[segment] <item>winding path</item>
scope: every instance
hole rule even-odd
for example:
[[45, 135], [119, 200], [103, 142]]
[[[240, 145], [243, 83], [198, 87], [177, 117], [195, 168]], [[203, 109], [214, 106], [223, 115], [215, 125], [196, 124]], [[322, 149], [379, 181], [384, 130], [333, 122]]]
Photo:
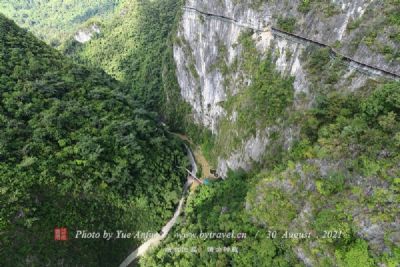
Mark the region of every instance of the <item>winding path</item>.
[[[143, 255], [152, 247], [156, 246], [167, 236], [169, 232], [176, 223], [177, 220], [182, 211], [183, 206], [186, 196], [187, 191], [190, 186], [192, 181], [188, 178], [183, 188], [182, 196], [176, 209], [174, 215], [166, 224], [161, 230], [161, 234], [157, 233], [152, 238], [148, 240], [140, 246], [128, 256], [125, 259], [119, 266], [122, 267], [127, 267], [139, 257]], [[192, 152], [190, 148], [185, 145], [187, 152], [192, 168], [192, 173], [197, 173], [197, 166]]]

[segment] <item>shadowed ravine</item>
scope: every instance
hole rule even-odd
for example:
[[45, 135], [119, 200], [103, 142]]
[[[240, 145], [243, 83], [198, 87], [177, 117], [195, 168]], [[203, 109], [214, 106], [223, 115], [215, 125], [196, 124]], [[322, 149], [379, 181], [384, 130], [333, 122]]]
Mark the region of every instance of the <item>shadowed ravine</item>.
[[[165, 225], [161, 230], [160, 233], [155, 234], [152, 238], [148, 240], [140, 246], [127, 257], [120, 265], [120, 267], [127, 267], [139, 257], [143, 255], [152, 247], [157, 245], [167, 236], [169, 232], [175, 224], [178, 218], [182, 211], [183, 205], [185, 201], [187, 191], [193, 181], [189, 177], [183, 187], [182, 196], [176, 209], [174, 215]], [[192, 152], [190, 148], [186, 145], [185, 145], [190, 163], [192, 167], [192, 173], [197, 173], [197, 166]]]

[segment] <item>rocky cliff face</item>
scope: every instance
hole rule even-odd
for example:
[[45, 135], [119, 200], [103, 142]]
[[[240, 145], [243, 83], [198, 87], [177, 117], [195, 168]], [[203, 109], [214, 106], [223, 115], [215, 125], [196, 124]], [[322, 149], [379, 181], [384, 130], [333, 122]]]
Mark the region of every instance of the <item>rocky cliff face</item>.
[[100, 33], [100, 29], [98, 25], [94, 24], [89, 27], [82, 29], [81, 29], [75, 34], [74, 38], [77, 42], [81, 43], [85, 43], [91, 40], [94, 35]]
[[[271, 158], [281, 150], [288, 150], [300, 134], [300, 126], [288, 119], [290, 114], [301, 114], [315, 105], [317, 96], [333, 92], [347, 93], [356, 91], [365, 92], [374, 89], [371, 85], [399, 78], [400, 68], [398, 53], [400, 43], [391, 37], [395, 31], [375, 10], [388, 10], [383, 1], [366, 0], [318, 1], [265, 1], [241, 1], [228, 0], [212, 1], [188, 0], [185, 5], [174, 45], [174, 57], [177, 68], [176, 72], [183, 99], [192, 106], [192, 114], [196, 123], [210, 130], [216, 139], [218, 173], [224, 177], [230, 169], [241, 169], [249, 170]], [[253, 56], [270, 60], [275, 71], [286, 81], [290, 81], [293, 93], [293, 99], [286, 108], [286, 113], [273, 121], [260, 116], [251, 124], [245, 124], [243, 118], [251, 119], [251, 108], [259, 109], [256, 103], [247, 103], [249, 99], [242, 96], [263, 77], [248, 69]], [[348, 210], [358, 228], [357, 234], [369, 242], [370, 247], [378, 253], [389, 251], [384, 242], [385, 232], [393, 232], [398, 239], [398, 229], [393, 222], [372, 221], [359, 205], [353, 205]], [[304, 203], [303, 190], [316, 192], [315, 178], [326, 175], [325, 169], [332, 165], [331, 171], [339, 171], [338, 162], [329, 163], [316, 159], [311, 168], [318, 170], [313, 179], [301, 174], [293, 176], [301, 179], [276, 181], [268, 185], [279, 187], [293, 197], [300, 195], [296, 203]], [[389, 186], [375, 177], [356, 176], [351, 179], [367, 195], [374, 191], [371, 186], [376, 184], [383, 190], [388, 190]], [[312, 216], [306, 216], [316, 207], [304, 205], [304, 209], [291, 226], [301, 231], [306, 231]], [[317, 262], [309, 255], [316, 244], [306, 247], [297, 246], [294, 250], [306, 266], [318, 266]], [[325, 59], [319, 58], [313, 64], [320, 65], [312, 71], [310, 59], [315, 51], [326, 55]], [[244, 35], [249, 36], [257, 52], [249, 54], [249, 44], [242, 40]], [[263, 194], [256, 193], [256, 199], [262, 199]], [[384, 30], [375, 33], [377, 27]], [[289, 186], [300, 182], [301, 186]], [[240, 109], [247, 104], [247, 110]], [[300, 163], [296, 168], [302, 168]]]
[[[316, 45], [275, 31], [274, 28], [285, 28], [285, 24], [291, 24], [293, 33], [333, 47], [341, 53], [363, 63], [394, 72], [400, 73], [400, 66], [396, 60], [387, 61], [381, 53], [374, 51], [362, 42], [356, 43], [364, 28], [349, 30], [349, 24], [355, 21], [361, 21], [366, 17], [371, 17], [371, 11], [382, 5], [377, 1], [369, 0], [343, 1], [333, 1], [322, 7], [310, 7], [309, 11], [301, 12], [301, 1], [276, 1], [263, 4], [247, 3], [238, 3], [232, 0], [210, 1], [188, 0], [185, 5], [177, 36], [177, 41], [174, 47], [174, 56], [177, 67], [177, 75], [181, 90], [182, 97], [191, 105], [196, 122], [211, 130], [216, 135], [224, 135], [219, 126], [221, 118], [235, 118], [235, 112], [228, 114], [222, 105], [231, 96], [239, 93], [252, 83], [252, 76], [240, 67], [229, 71], [215, 65], [221, 64], [221, 55], [226, 66], [233, 66], [241, 55], [243, 48], [238, 40], [245, 31], [253, 30], [253, 39], [261, 56], [273, 51], [275, 68], [281, 72], [283, 76], [294, 76], [295, 100], [306, 95], [308, 100], [304, 102], [294, 101], [294, 109], [306, 108], [311, 105], [314, 97], [312, 84], [306, 70], [307, 50]], [[256, 134], [251, 137], [242, 140], [242, 145], [236, 148], [227, 155], [221, 156], [218, 161], [218, 171], [223, 177], [229, 168], [234, 169], [242, 168], [247, 169], [260, 160], [270, 141], [269, 136], [272, 127], [280, 127], [285, 134], [284, 147], [289, 147], [297, 132], [294, 126], [285, 126], [270, 125], [266, 128], [257, 129]], [[348, 63], [342, 73], [342, 77], [337, 83], [337, 89], [345, 86], [347, 90], [356, 90], [364, 86], [369, 79], [380, 79], [381, 74], [365, 70], [353, 63]], [[383, 39], [388, 38], [382, 35], [377, 37]], [[375, 21], [380, 20], [374, 16]]]

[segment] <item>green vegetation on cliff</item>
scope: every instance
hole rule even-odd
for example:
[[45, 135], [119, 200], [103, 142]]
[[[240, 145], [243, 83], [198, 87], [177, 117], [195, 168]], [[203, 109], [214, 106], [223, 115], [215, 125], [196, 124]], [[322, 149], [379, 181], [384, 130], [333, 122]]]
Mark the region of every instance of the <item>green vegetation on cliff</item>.
[[[223, 55], [217, 58], [217, 64], [211, 65], [226, 75], [237, 72], [239, 78], [229, 79], [227, 86], [233, 85], [240, 88], [239, 93], [229, 97], [222, 105], [227, 113], [219, 122], [217, 135], [211, 135], [208, 131], [193, 127], [190, 133], [197, 140], [212, 163], [216, 165], [219, 157], [228, 157], [243, 147], [244, 141], [257, 135], [257, 131], [271, 129], [266, 149], [260, 161], [254, 164], [252, 172], [239, 178], [229, 173], [226, 181], [198, 189], [190, 198], [186, 215], [166, 244], [141, 261], [144, 266], [166, 265], [178, 262], [183, 266], [202, 265], [213, 265], [262, 266], [258, 261], [265, 262], [267, 266], [294, 266], [297, 262], [293, 253], [316, 266], [376, 266], [383, 263], [387, 266], [396, 267], [400, 261], [400, 252], [397, 247], [394, 222], [398, 216], [399, 186], [400, 83], [379, 79], [368, 79], [360, 90], [350, 92], [348, 81], [343, 78], [348, 70], [341, 58], [331, 58], [328, 50], [309, 47], [302, 56], [310, 90], [309, 94], [294, 92], [292, 78], [275, 71], [275, 60], [281, 52], [272, 44], [269, 53], [262, 55], [257, 51], [253, 35], [250, 31], [239, 38], [240, 55], [231, 64], [221, 63]], [[221, 240], [217, 238], [204, 240], [190, 237], [191, 233], [198, 235], [202, 232], [228, 232], [232, 231], [249, 233], [247, 240]], [[206, 253], [212, 247], [239, 247], [239, 253]], [[284, 238], [286, 232], [311, 234], [309, 238]], [[286, 147], [285, 129], [292, 129], [293, 143]], [[174, 248], [190, 248], [194, 247], [200, 250], [196, 253], [175, 252]], [[269, 231], [277, 234], [277, 238], [268, 238]], [[235, 191], [227, 188], [234, 183]], [[218, 195], [217, 201], [212, 200], [214, 194]], [[265, 233], [261, 239], [257, 232]], [[251, 84], [246, 83], [246, 78], [251, 79]], [[248, 257], [247, 251], [256, 256]], [[225, 198], [231, 201], [225, 204]], [[284, 254], [285, 261], [280, 260]]]
[[[180, 266], [184, 267], [199, 266], [273, 266], [282, 267], [297, 266], [297, 259], [284, 242], [267, 238], [267, 231], [259, 228], [255, 225], [245, 208], [246, 195], [254, 183], [249, 176], [239, 172], [235, 173], [231, 172], [227, 180], [223, 182], [215, 182], [208, 186], [199, 187], [194, 194], [190, 195], [185, 211], [185, 217], [174, 231], [170, 234], [161, 247], [152, 252], [150, 256], [140, 260], [140, 266]], [[207, 238], [206, 234], [212, 233], [232, 233], [231, 237], [221, 237]], [[177, 252], [180, 248], [184, 252]]]
[[[397, 219], [400, 169], [398, 165], [400, 152], [399, 134], [400, 128], [400, 83], [388, 83], [380, 85], [367, 96], [362, 96], [360, 92], [348, 94], [333, 92], [319, 98], [315, 108], [300, 115], [292, 114], [294, 122], [301, 126], [300, 138], [292, 148], [273, 158], [266, 157], [263, 164], [270, 166], [259, 173], [254, 171], [247, 174], [230, 172], [226, 180], [198, 188], [189, 198], [184, 218], [163, 245], [141, 260], [142, 266], [168, 266], [177, 263], [182, 266], [303, 266], [292, 253], [296, 251], [307, 256], [316, 266], [341, 266], [345, 267], [376, 266], [379, 262], [394, 267], [400, 262], [400, 252], [391, 233], [391, 224]], [[371, 245], [364, 239], [365, 231], [373, 231], [374, 227], [382, 227], [382, 231], [388, 231], [383, 240], [374, 240]], [[247, 233], [247, 238], [197, 238], [203, 233]], [[308, 237], [296, 238], [284, 237], [287, 230], [292, 233], [302, 233]], [[360, 224], [369, 224], [369, 219], [374, 226], [363, 229]], [[231, 251], [238, 248], [238, 253]]]
[[[140, 240], [119, 240], [107, 241], [100, 239], [88, 240], [74, 239], [76, 230], [99, 231], [158, 231], [160, 227], [172, 214], [181, 192], [184, 171], [178, 167], [186, 165], [184, 148], [157, 124], [155, 114], [145, 111], [134, 99], [130, 91], [103, 72], [95, 72], [73, 63], [0, 14], [0, 246], [0, 266], [41, 266], [45, 263], [55, 267], [61, 260], [65, 266], [111, 266], [120, 261]], [[58, 226], [68, 227], [71, 241], [53, 243], [53, 229]]]
[[[252, 136], [256, 135], [257, 131], [276, 124], [282, 117], [287, 116], [294, 99], [293, 78], [289, 77], [282, 77], [280, 73], [275, 70], [273, 60], [275, 56], [271, 53], [264, 55], [260, 55], [252, 38], [252, 32], [248, 31], [241, 35], [238, 42], [242, 50], [232, 64], [226, 66], [227, 72], [232, 73], [243, 70], [236, 81], [231, 81], [232, 84], [242, 88], [239, 94], [228, 96], [226, 101], [221, 104], [227, 112], [227, 116], [223, 117], [218, 124], [220, 134], [213, 137], [206, 131], [200, 134], [198, 129], [192, 126], [188, 127], [193, 139], [203, 144], [204, 152], [212, 164], [217, 165], [217, 156], [226, 156], [236, 149], [240, 147], [243, 141]], [[254, 82], [249, 85], [245, 84], [247, 79], [252, 79]]]

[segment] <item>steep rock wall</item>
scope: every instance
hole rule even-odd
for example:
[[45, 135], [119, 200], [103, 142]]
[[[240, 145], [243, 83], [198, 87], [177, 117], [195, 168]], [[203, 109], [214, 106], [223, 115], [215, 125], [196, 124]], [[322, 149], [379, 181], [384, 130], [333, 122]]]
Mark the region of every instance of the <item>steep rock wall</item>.
[[[245, 75], [245, 82], [241, 77], [245, 71], [239, 68], [234, 71], [222, 71], [217, 66], [222, 53], [227, 65], [232, 65], [241, 53], [242, 47], [239, 43], [239, 39], [242, 33], [251, 29], [263, 29], [253, 34], [253, 39], [256, 44], [260, 54], [265, 54], [273, 50], [276, 69], [280, 71], [284, 76], [294, 76], [295, 99], [300, 95], [309, 95], [306, 103], [294, 102], [295, 109], [307, 108], [313, 103], [313, 94], [307, 74], [304, 55], [305, 51], [310, 45], [295, 39], [272, 32], [270, 27], [278, 24], [278, 16], [297, 18], [295, 33], [325, 44], [329, 45], [339, 41], [343, 43], [338, 50], [348, 56], [352, 56], [357, 60], [384, 69], [400, 72], [400, 67], [392, 62], [388, 62], [378, 53], [372, 53], [365, 45], [361, 45], [350, 54], [350, 45], [357, 34], [353, 32], [349, 34], [346, 29], [351, 20], [360, 19], [368, 8], [373, 8], [375, 3], [371, 0], [343, 1], [332, 1], [331, 5], [336, 9], [333, 16], [327, 17], [321, 12], [315, 11], [303, 14], [298, 11], [299, 1], [276, 1], [264, 4], [256, 8], [252, 4], [236, 3], [232, 0], [216, 1], [210, 1], [188, 0], [185, 5], [177, 36], [177, 41], [174, 46], [174, 56], [177, 67], [177, 75], [182, 97], [191, 105], [195, 122], [209, 129], [216, 135], [223, 135], [218, 126], [221, 118], [235, 115], [227, 113], [222, 104], [231, 96], [243, 91], [252, 81], [251, 75]], [[264, 151], [268, 149], [269, 139], [269, 129], [276, 126], [270, 124], [269, 128], [257, 129], [255, 136], [242, 140], [242, 146], [231, 151], [230, 155], [226, 155], [218, 157], [218, 172], [225, 177], [228, 168], [235, 169], [242, 168], [248, 170], [256, 162], [260, 161]], [[355, 63], [350, 63], [343, 74], [343, 78], [337, 83], [338, 88], [345, 86], [349, 90], [356, 90], [364, 85], [368, 79], [379, 79], [379, 74], [365, 73], [356, 68]], [[284, 147], [288, 147], [298, 131], [292, 126], [278, 126], [285, 135]]]
[[[260, 57], [271, 59], [273, 67], [284, 79], [288, 78], [292, 80], [293, 98], [285, 114], [301, 113], [314, 105], [318, 96], [334, 91], [345, 93], [357, 91], [364, 92], [375, 89], [374, 85], [394, 78], [386, 75], [380, 70], [400, 74], [400, 65], [398, 60], [390, 59], [364, 41], [365, 28], [377, 27], [384, 30], [376, 35], [376, 40], [385, 42], [398, 50], [400, 45], [387, 37], [390, 27], [381, 26], [382, 20], [377, 12], [373, 12], [381, 7], [382, 1], [366, 0], [321, 1], [330, 5], [325, 8], [315, 8], [305, 13], [299, 11], [300, 1], [267, 1], [259, 6], [232, 0], [210, 1], [188, 0], [183, 11], [174, 47], [174, 56], [177, 68], [176, 72], [181, 91], [182, 98], [191, 105], [196, 123], [212, 131], [216, 141], [216, 166], [219, 174], [225, 178], [229, 169], [240, 169], [249, 170], [270, 160], [281, 150], [287, 151], [300, 135], [300, 127], [284, 116], [274, 120], [264, 121], [262, 117], [257, 117], [258, 122], [251, 124], [252, 129], [242, 129], [249, 125], [238, 123], [241, 117], [248, 115], [249, 110], [240, 109], [240, 104], [232, 105], [232, 99], [245, 102], [249, 99], [243, 97], [252, 85], [258, 82], [255, 72], [247, 69], [248, 49], [241, 39], [243, 35], [250, 35]], [[289, 227], [305, 232], [309, 230], [315, 211], [315, 203], [310, 204], [303, 192], [317, 192], [315, 179], [327, 175], [327, 170], [346, 172], [343, 163], [335, 161], [329, 162], [314, 159], [309, 162], [311, 169], [318, 170], [312, 175], [304, 175], [301, 170], [307, 163], [298, 164], [295, 169], [299, 171], [298, 175], [282, 175], [286, 177], [301, 177], [291, 181], [286, 178], [270, 180], [266, 189], [274, 185], [290, 195], [301, 211]], [[350, 194], [351, 201], [347, 210], [356, 226], [357, 236], [366, 240], [373, 251], [378, 254], [390, 251], [384, 240], [386, 233], [394, 233], [391, 242], [398, 244], [399, 229], [396, 223], [389, 220], [375, 219], [365, 211], [366, 207], [358, 204], [356, 195]], [[376, 188], [388, 190], [389, 186], [376, 177], [367, 177], [363, 175], [353, 175], [351, 179], [368, 198]], [[312, 251], [319, 243], [315, 242], [303, 246], [299, 245], [294, 248], [296, 255], [308, 266], [319, 266], [317, 258]], [[338, 53], [330, 53], [330, 59], [312, 71], [310, 67], [310, 58], [314, 52], [327, 47]], [[282, 27], [281, 19], [295, 18], [295, 25], [291, 30], [294, 35], [305, 37], [309, 41], [274, 30]], [[365, 26], [349, 30], [353, 21], [360, 21]], [[343, 60], [334, 55], [341, 54], [353, 60]], [[261, 192], [255, 194], [255, 199], [261, 198], [267, 194]], [[330, 80], [330, 74], [336, 75], [336, 79]], [[263, 188], [261, 183], [255, 188]]]

